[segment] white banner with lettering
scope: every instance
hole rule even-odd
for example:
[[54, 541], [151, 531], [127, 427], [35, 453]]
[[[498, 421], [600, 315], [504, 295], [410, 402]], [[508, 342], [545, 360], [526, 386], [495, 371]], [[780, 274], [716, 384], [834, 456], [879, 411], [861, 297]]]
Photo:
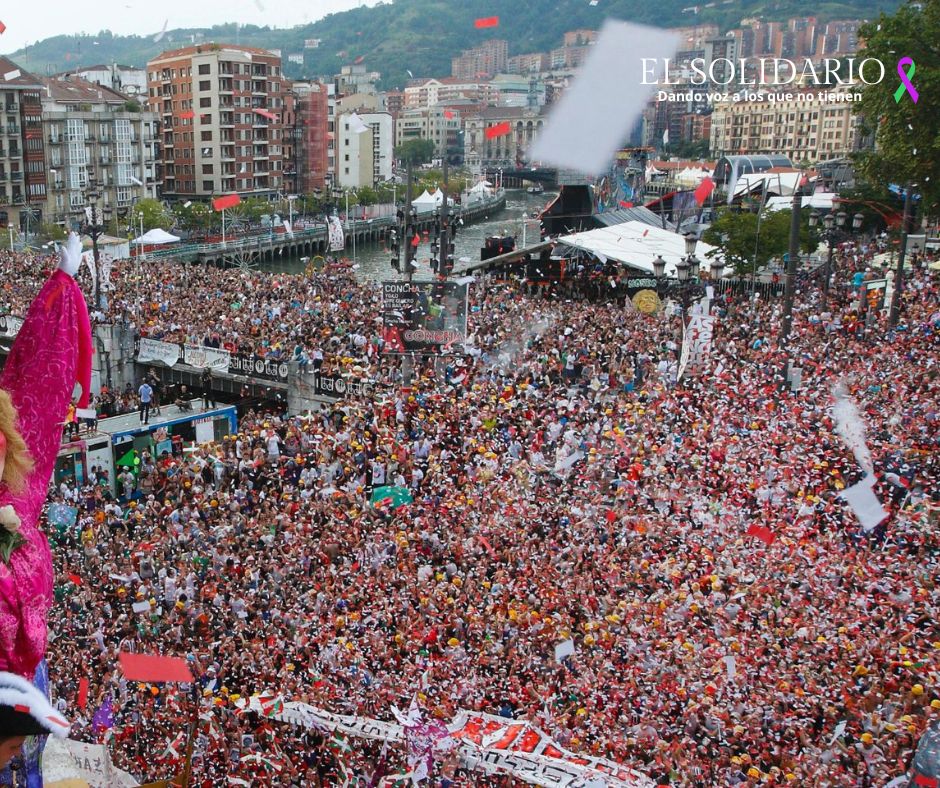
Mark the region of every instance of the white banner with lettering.
[[[447, 728], [465, 767], [490, 774], [507, 774], [531, 784], [551, 788], [588, 788], [595, 785], [610, 788], [651, 788], [655, 785], [646, 775], [608, 760], [582, 756], [564, 749], [539, 729], [527, 722], [462, 710]], [[358, 716], [333, 714], [305, 703], [253, 696], [249, 699], [240, 699], [237, 704], [244, 711], [254, 711], [269, 718], [322, 731], [336, 731], [350, 736], [405, 745], [405, 738], [403, 725]]]
[[141, 338], [139, 341], [139, 346], [136, 360], [141, 363], [161, 363], [168, 367], [174, 366], [180, 359], [180, 348], [178, 344], [164, 342], [147, 338]]
[[0, 315], [0, 336], [16, 337], [24, 321], [22, 318], [11, 315]]
[[680, 380], [688, 369], [698, 370], [705, 364], [710, 353], [716, 317], [708, 314], [692, 314], [685, 328], [684, 338], [680, 358], [678, 374]]
[[58, 781], [83, 780], [92, 788], [130, 788], [139, 784], [130, 774], [112, 766], [105, 745], [89, 744], [69, 739], [58, 739], [49, 736], [41, 760], [43, 781], [46, 786], [54, 786]]
[[223, 350], [201, 346], [185, 345], [183, 352], [183, 362], [190, 366], [202, 369], [208, 368], [227, 372], [230, 364], [230, 352]]

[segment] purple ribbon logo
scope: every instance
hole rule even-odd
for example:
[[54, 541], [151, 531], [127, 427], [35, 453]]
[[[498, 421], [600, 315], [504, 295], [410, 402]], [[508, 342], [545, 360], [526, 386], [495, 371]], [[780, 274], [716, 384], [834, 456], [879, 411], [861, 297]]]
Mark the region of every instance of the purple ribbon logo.
[[[909, 57], [904, 57], [898, 62], [897, 69], [902, 84], [898, 86], [894, 94], [895, 102], [899, 103], [905, 92], [909, 93], [914, 103], [918, 103], [919, 95], [916, 89], [913, 85], [910, 79], [915, 73], [915, 62]], [[910, 67], [909, 70], [905, 70], [906, 65]]]

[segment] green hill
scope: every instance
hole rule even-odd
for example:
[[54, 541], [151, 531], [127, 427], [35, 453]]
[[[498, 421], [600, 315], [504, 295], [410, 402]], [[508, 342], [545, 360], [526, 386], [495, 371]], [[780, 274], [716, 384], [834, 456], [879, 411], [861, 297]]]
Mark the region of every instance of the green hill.
[[[491, 37], [507, 38], [511, 55], [548, 50], [559, 46], [564, 32], [580, 28], [598, 28], [608, 17], [668, 27], [715, 23], [725, 30], [738, 25], [743, 18], [756, 17], [779, 21], [813, 12], [820, 21], [874, 17], [899, 5], [895, 0], [864, 0], [822, 3], [811, 8], [804, 0], [718, 0], [705, 4], [698, 0], [663, 0], [655, 4], [633, 0], [600, 0], [595, 7], [585, 0], [473, 0], [455, 3], [441, 0], [398, 0], [369, 8], [365, 7], [329, 15], [314, 23], [283, 30], [231, 24], [205, 29], [178, 29], [170, 31], [156, 44], [151, 36], [116, 36], [105, 30], [95, 36], [55, 36], [8, 55], [25, 69], [44, 75], [99, 63], [117, 63], [140, 66], [162, 51], [187, 45], [196, 40], [241, 44], [281, 50], [286, 74], [293, 79], [331, 75], [361, 56], [364, 65], [383, 74], [383, 88], [404, 86], [409, 69], [416, 77], [449, 75], [451, 58], [459, 52]], [[501, 24], [495, 29], [476, 30], [475, 18], [499, 15]], [[289, 54], [304, 54], [303, 66], [286, 60]], [[318, 48], [304, 49], [306, 39], [321, 39]]]

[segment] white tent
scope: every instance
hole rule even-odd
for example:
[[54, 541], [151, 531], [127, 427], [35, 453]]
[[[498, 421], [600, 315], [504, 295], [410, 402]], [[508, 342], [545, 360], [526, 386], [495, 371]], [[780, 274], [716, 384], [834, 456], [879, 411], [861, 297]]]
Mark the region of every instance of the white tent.
[[469, 190], [469, 193], [475, 195], [489, 195], [492, 191], [492, 184], [486, 181], [480, 181]]
[[431, 195], [425, 190], [420, 196], [412, 200], [411, 205], [419, 212], [433, 209], [439, 204], [432, 195]]
[[798, 185], [803, 176], [801, 172], [761, 172], [742, 174], [737, 180], [734, 190], [734, 195], [743, 195], [753, 191], [759, 191], [762, 183], [764, 188], [779, 195], [792, 195], [794, 190]]
[[711, 173], [709, 169], [702, 167], [686, 167], [677, 174], [675, 178], [677, 184], [684, 186], [698, 186], [705, 177], [710, 177]]
[[[801, 207], [804, 208], [808, 207], [816, 209], [831, 210], [833, 206], [833, 202], [837, 195], [833, 193], [821, 193], [823, 192], [809, 196], [805, 196], [801, 198]], [[785, 210], [791, 209], [792, 205], [792, 196], [786, 197], [770, 197], [767, 201], [766, 210], [770, 211]]]
[[[666, 262], [666, 276], [676, 277], [676, 263], [686, 255], [684, 236], [668, 230], [664, 230], [638, 221], [630, 221], [624, 223], [560, 237], [559, 243], [588, 252], [604, 260], [613, 260], [650, 274], [654, 273], [653, 260], [660, 255]], [[699, 242], [695, 254], [701, 261], [701, 267], [707, 270], [712, 259], [705, 255], [716, 247]]]
[[134, 240], [134, 244], [139, 245], [161, 245], [179, 242], [181, 239], [159, 228], [155, 228]]

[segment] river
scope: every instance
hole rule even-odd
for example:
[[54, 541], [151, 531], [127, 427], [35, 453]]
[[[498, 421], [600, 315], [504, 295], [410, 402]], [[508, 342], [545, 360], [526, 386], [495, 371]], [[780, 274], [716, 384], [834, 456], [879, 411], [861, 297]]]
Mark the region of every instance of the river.
[[[455, 259], [459, 261], [463, 256], [475, 262], [480, 259], [480, 251], [486, 237], [498, 235], [516, 235], [517, 248], [522, 246], [523, 213], [530, 217], [526, 224], [526, 242], [531, 245], [539, 240], [539, 225], [532, 217], [543, 209], [556, 194], [552, 191], [532, 196], [522, 189], [506, 189], [506, 208], [485, 220], [460, 226], [455, 241], [456, 252]], [[391, 266], [391, 254], [383, 250], [382, 244], [372, 244], [356, 249], [355, 261], [360, 267], [356, 270], [358, 277], [369, 280], [381, 280], [398, 276]], [[264, 270], [299, 273], [305, 269], [306, 264], [298, 257], [286, 257], [262, 264]], [[420, 280], [429, 279], [433, 276], [428, 263], [430, 256], [429, 244], [423, 242], [418, 251], [419, 268], [414, 277]], [[346, 256], [351, 260], [355, 259], [351, 243], [347, 243]]]

